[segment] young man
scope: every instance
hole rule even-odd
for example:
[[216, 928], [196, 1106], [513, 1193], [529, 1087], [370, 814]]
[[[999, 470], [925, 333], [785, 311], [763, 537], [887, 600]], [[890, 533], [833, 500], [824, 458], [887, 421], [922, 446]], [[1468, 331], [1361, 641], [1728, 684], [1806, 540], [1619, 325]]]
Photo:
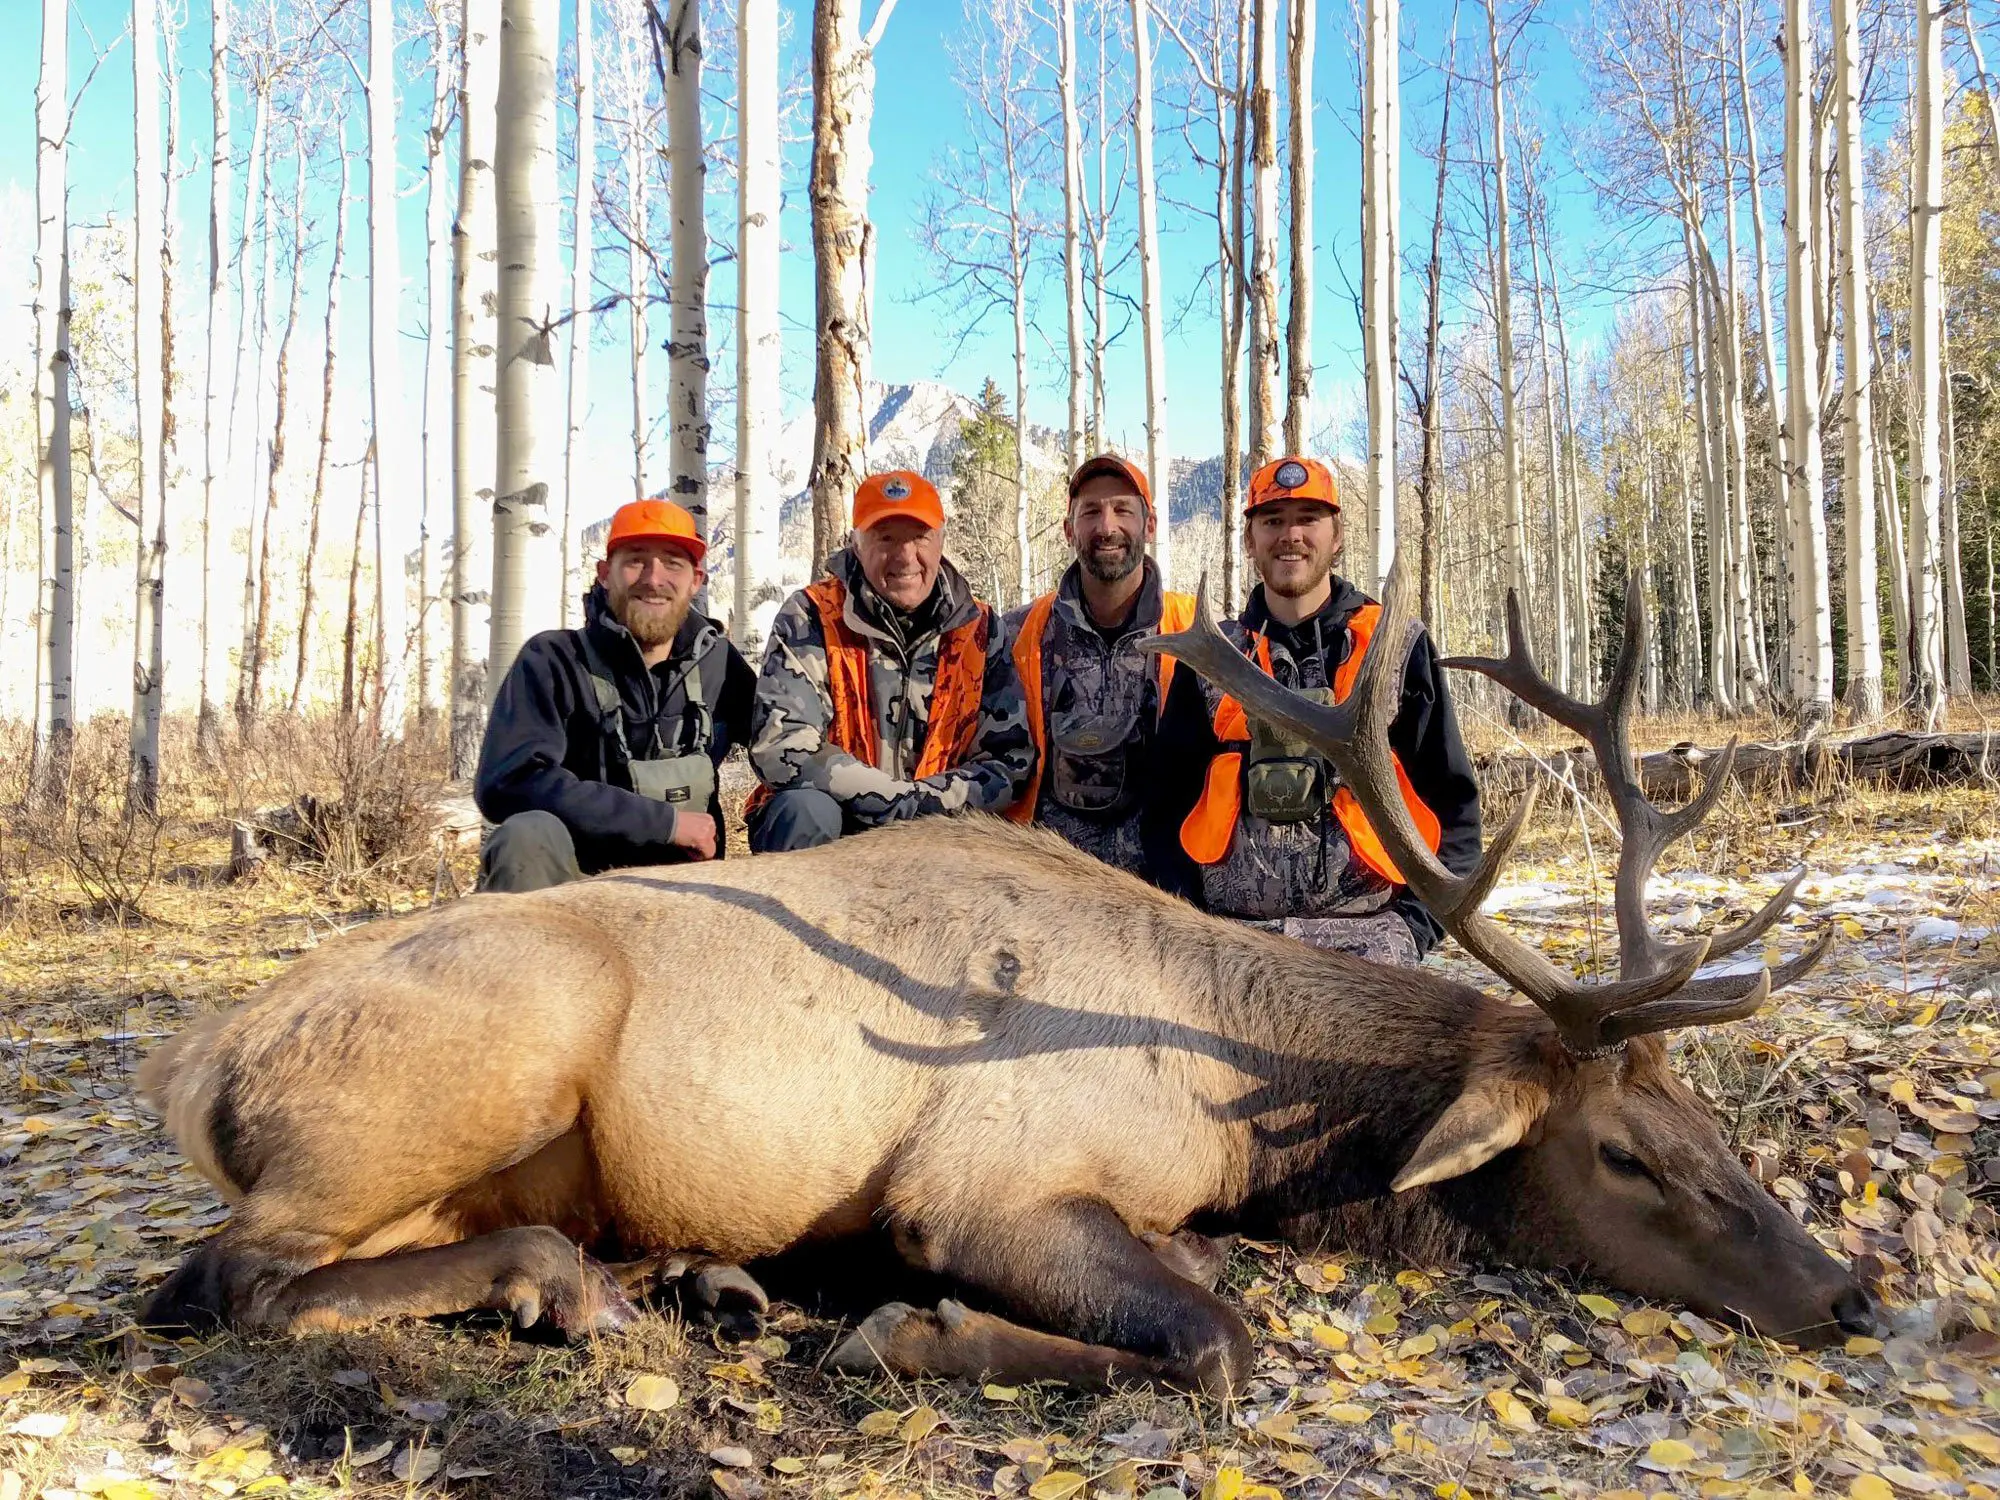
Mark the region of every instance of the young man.
[[[1330, 763], [1245, 713], [1195, 673], [1177, 672], [1161, 727], [1160, 774], [1147, 817], [1148, 853], [1174, 876], [1164, 881], [1215, 911], [1379, 962], [1415, 964], [1444, 934], [1414, 894], [1391, 879], [1393, 868]], [[1406, 800], [1419, 829], [1449, 868], [1464, 873], [1477, 864], [1480, 847], [1478, 791], [1434, 647], [1424, 633], [1407, 643], [1372, 639], [1380, 607], [1332, 571], [1343, 542], [1338, 490], [1331, 470], [1317, 461], [1288, 456], [1257, 470], [1248, 487], [1244, 525], [1245, 550], [1260, 578], [1241, 617], [1221, 627], [1240, 648], [1285, 684], [1336, 703], [1346, 697], [1368, 650], [1407, 651], [1400, 711], [1389, 732], [1390, 745], [1407, 778]]]
[[1054, 590], [1008, 616], [1014, 659], [1026, 696], [1028, 725], [1039, 754], [1040, 774], [1007, 815], [1019, 822], [1038, 821], [1108, 864], [1142, 875], [1147, 873], [1140, 814], [1143, 790], [1150, 783], [1156, 724], [1176, 667], [1171, 657], [1151, 657], [1135, 649], [1135, 642], [1155, 632], [1184, 630], [1193, 619], [1193, 597], [1165, 592], [1157, 567], [1145, 552], [1157, 529], [1148, 483], [1139, 469], [1114, 454], [1088, 458], [1071, 476], [1064, 534], [1076, 557]]
[[755, 675], [715, 622], [691, 607], [704, 579], [705, 546], [688, 511], [661, 498], [628, 503], [615, 513], [580, 630], [543, 631], [525, 644], [499, 689], [491, 712], [475, 781], [475, 798], [484, 816], [497, 824], [482, 853], [481, 890], [530, 891], [607, 869], [713, 858], [724, 852], [716, 770], [731, 746], [747, 740]]
[[1027, 787], [1036, 767], [1021, 691], [995, 610], [974, 597], [965, 579], [943, 556], [945, 516], [936, 489], [915, 472], [894, 471], [867, 477], [856, 492], [850, 540], [829, 564], [829, 576], [793, 595], [776, 615], [755, 695], [750, 757], [762, 784], [746, 811], [752, 850], [762, 853], [816, 846], [856, 831], [919, 816], [968, 810], [1003, 811]]

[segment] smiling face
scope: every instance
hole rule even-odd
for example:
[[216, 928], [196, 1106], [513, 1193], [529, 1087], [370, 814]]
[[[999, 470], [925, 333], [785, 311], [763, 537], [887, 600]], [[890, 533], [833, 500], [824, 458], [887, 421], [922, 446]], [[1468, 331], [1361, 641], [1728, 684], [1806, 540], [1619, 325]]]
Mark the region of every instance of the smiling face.
[[1245, 546], [1268, 593], [1295, 599], [1311, 595], [1326, 582], [1342, 548], [1343, 534], [1340, 511], [1322, 502], [1310, 500], [1278, 500], [1256, 507], [1245, 519]]
[[853, 533], [853, 544], [863, 573], [871, 586], [893, 607], [906, 611], [914, 610], [927, 600], [935, 586], [943, 556], [943, 530], [906, 516], [894, 516]]
[[651, 649], [671, 643], [686, 618], [695, 595], [706, 576], [681, 547], [667, 540], [640, 538], [621, 543], [608, 559], [598, 562], [598, 580], [605, 588], [611, 615], [631, 633], [643, 649]]
[[1085, 480], [1071, 501], [1063, 532], [1084, 571], [1100, 582], [1114, 583], [1129, 577], [1142, 563], [1146, 543], [1154, 536], [1155, 524], [1149, 507], [1130, 481], [1113, 473], [1097, 473]]

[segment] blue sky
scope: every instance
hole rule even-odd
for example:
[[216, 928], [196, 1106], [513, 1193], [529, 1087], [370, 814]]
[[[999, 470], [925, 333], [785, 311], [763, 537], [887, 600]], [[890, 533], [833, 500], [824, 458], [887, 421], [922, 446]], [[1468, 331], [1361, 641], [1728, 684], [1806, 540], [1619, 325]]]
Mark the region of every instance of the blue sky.
[[[947, 46], [964, 25], [959, 0], [901, 0], [879, 55], [872, 208], [879, 244], [874, 371], [884, 381], [940, 378], [970, 393], [990, 374], [1011, 393], [1011, 336], [1002, 316], [957, 348], [943, 334], [939, 307], [915, 295], [938, 279], [913, 237], [919, 202], [944, 147], [962, 138], [962, 102], [952, 80]], [[1361, 364], [1349, 286], [1359, 278], [1356, 111], [1349, 7], [1324, 3], [1321, 12], [1316, 95], [1318, 252], [1315, 354], [1322, 412], [1355, 401]], [[1550, 0], [1521, 52], [1523, 96], [1552, 140], [1558, 245], [1586, 246], [1603, 238], [1589, 191], [1570, 176], [1559, 155], [1583, 92], [1564, 35], [1578, 13], [1572, 0]], [[71, 160], [72, 219], [79, 224], [130, 213], [132, 129], [130, 51], [120, 42], [79, 103]], [[0, 184], [33, 194], [33, 94], [39, 49], [39, 7], [30, 0], [0, 0]], [[1214, 323], [1199, 305], [1168, 338], [1170, 428], [1176, 453], [1208, 455], [1220, 447]], [[1406, 133], [1404, 233], [1413, 238], [1428, 227], [1430, 179], [1413, 143], [1434, 133], [1436, 81], [1411, 55], [1436, 56], [1451, 9], [1435, 0], [1419, 0], [1403, 10]], [[786, 179], [784, 302], [788, 409], [810, 397], [812, 290], [802, 145], [791, 152]], [[404, 329], [410, 336], [406, 393], [415, 393], [423, 318], [421, 131], [429, 85], [418, 81], [402, 90], [401, 227]], [[599, 336], [589, 435], [605, 469], [617, 470], [626, 425], [621, 326]], [[1211, 256], [1212, 229], [1162, 204], [1163, 262], [1171, 310], [1186, 304]], [[207, 3], [185, 0], [193, 11], [182, 37], [184, 153], [208, 148]], [[1111, 350], [1107, 425], [1115, 440], [1143, 441], [1143, 379], [1136, 329]], [[81, 85], [93, 52], [117, 39], [130, 8], [118, 0], [72, 0], [71, 88]], [[192, 287], [205, 273], [206, 171], [194, 173], [183, 189], [182, 281]], [[354, 372], [365, 349], [361, 281], [367, 260], [359, 213], [350, 224], [347, 357]], [[1064, 398], [1060, 370], [1046, 355], [1036, 361], [1031, 420], [1060, 421]], [[1468, 70], [1483, 66], [1483, 11], [1467, 4], [1461, 20], [1461, 57]], [[789, 0], [788, 66], [800, 65], [811, 20], [804, 0]], [[1566, 309], [1585, 332], [1602, 321], [1607, 302], [1590, 300], [1578, 283]], [[1060, 288], [1051, 283], [1038, 320], [1049, 342], [1061, 345]], [[711, 222], [733, 229], [733, 201], [720, 192], [711, 197]], [[724, 267], [710, 282], [716, 300], [733, 298], [733, 275]], [[6, 281], [25, 296], [29, 268], [7, 267]], [[1416, 316], [1416, 283], [1405, 278], [1405, 316]], [[1161, 139], [1162, 164], [1180, 159], [1179, 143]], [[1166, 191], [1189, 195], [1209, 191], [1190, 178]], [[238, 145], [247, 134], [247, 110], [238, 105]], [[309, 281], [308, 320], [323, 270]], [[1174, 50], [1162, 36], [1163, 66]], [[351, 139], [360, 140], [358, 104]]]

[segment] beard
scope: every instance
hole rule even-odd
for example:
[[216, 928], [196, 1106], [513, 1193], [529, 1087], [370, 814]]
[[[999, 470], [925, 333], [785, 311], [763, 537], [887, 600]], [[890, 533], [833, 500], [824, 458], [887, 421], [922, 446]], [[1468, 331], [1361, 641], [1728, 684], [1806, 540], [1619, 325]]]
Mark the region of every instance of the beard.
[[1111, 583], [1123, 580], [1139, 567], [1143, 554], [1141, 546], [1127, 539], [1122, 550], [1094, 546], [1080, 554], [1079, 563], [1089, 575], [1100, 582]]
[[611, 600], [612, 614], [632, 635], [643, 650], [671, 643], [691, 610], [692, 594], [675, 599], [645, 600], [627, 594]]
[[[1285, 557], [1286, 573], [1278, 576], [1274, 567], [1263, 580], [1267, 592], [1286, 598], [1299, 598], [1310, 594], [1321, 585], [1331, 572], [1338, 556], [1338, 548], [1325, 553], [1314, 552], [1302, 557]], [[1282, 561], [1273, 556], [1272, 564]]]

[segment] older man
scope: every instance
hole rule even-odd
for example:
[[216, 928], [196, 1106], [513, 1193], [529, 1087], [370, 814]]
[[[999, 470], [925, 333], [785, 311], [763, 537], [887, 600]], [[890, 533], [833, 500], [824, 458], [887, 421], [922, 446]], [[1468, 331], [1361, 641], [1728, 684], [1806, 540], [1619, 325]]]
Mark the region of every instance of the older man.
[[1193, 597], [1168, 592], [1146, 548], [1157, 530], [1148, 480], [1133, 464], [1108, 452], [1086, 460], [1071, 477], [1063, 533], [1076, 558], [1054, 590], [1008, 616], [1008, 625], [1041, 765], [1037, 779], [1007, 815], [1019, 822], [1039, 821], [1073, 844], [1112, 865], [1143, 875], [1148, 872], [1140, 816], [1144, 792], [1151, 778], [1155, 728], [1176, 665], [1171, 657], [1146, 655], [1135, 644], [1154, 632], [1184, 630], [1193, 619]]
[[[1192, 671], [1174, 679], [1161, 729], [1161, 775], [1147, 819], [1148, 851], [1183, 873], [1172, 883], [1216, 911], [1379, 962], [1413, 964], [1444, 935], [1436, 919], [1406, 887], [1331, 764], [1245, 712]], [[1333, 571], [1344, 541], [1338, 488], [1330, 468], [1316, 460], [1289, 456], [1262, 467], [1250, 479], [1243, 522], [1245, 550], [1261, 578], [1240, 618], [1225, 623], [1223, 631], [1270, 675], [1324, 702], [1345, 699], [1369, 650], [1404, 654], [1401, 708], [1388, 734], [1413, 820], [1445, 865], [1462, 874], [1477, 865], [1480, 849], [1478, 788], [1430, 637], [1394, 642], [1373, 639], [1381, 607]]]
[[811, 847], [859, 830], [927, 814], [1006, 809], [1027, 785], [1036, 767], [1021, 690], [996, 611], [979, 600], [943, 554], [945, 518], [936, 488], [914, 471], [893, 471], [868, 477], [856, 491], [849, 542], [830, 562], [829, 575], [790, 597], [775, 618], [755, 697], [750, 756], [762, 784], [746, 811], [752, 850], [760, 853]]
[[491, 711], [475, 781], [475, 800], [495, 827], [482, 854], [480, 888], [508, 891], [534, 890], [610, 868], [713, 858], [723, 852], [716, 769], [731, 747], [747, 740], [755, 675], [713, 620], [691, 607], [702, 582], [706, 547], [688, 511], [661, 498], [628, 503], [615, 513], [580, 630], [547, 630], [527, 641], [503, 680]]

